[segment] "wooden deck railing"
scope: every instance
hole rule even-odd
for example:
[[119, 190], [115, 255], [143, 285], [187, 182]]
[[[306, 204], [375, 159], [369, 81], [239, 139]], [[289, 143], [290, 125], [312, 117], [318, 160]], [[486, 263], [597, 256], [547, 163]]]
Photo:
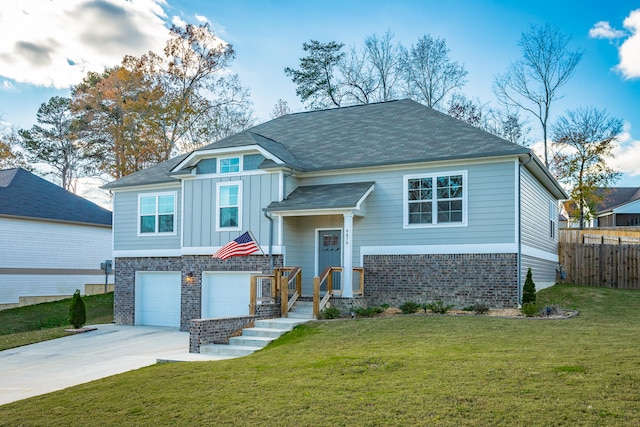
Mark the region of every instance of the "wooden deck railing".
[[287, 317], [289, 311], [302, 292], [302, 275], [300, 267], [282, 267], [274, 269], [277, 284], [281, 299], [281, 317]]
[[255, 274], [250, 276], [250, 294], [249, 315], [255, 315], [256, 311], [256, 305], [258, 302], [273, 301], [275, 297], [276, 287], [276, 276], [273, 274]]
[[[335, 295], [342, 295], [344, 290], [339, 290], [333, 289], [333, 273], [343, 273], [343, 267], [328, 267], [318, 276], [314, 277], [313, 306], [313, 316], [317, 319], [326, 306], [330, 298]], [[354, 267], [352, 270], [353, 273], [358, 273], [359, 277], [357, 289], [353, 289], [353, 295], [364, 295], [364, 267]], [[344, 283], [342, 279], [340, 283]]]

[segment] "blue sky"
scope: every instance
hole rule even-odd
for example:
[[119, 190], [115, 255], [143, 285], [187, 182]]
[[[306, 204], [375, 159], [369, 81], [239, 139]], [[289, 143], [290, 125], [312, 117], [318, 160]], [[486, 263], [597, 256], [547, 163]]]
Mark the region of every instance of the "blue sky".
[[[571, 48], [584, 50], [584, 56], [573, 79], [562, 90], [564, 98], [552, 105], [553, 118], [570, 108], [593, 106], [625, 121], [625, 130], [611, 164], [625, 173], [618, 185], [640, 186], [640, 3], [628, 1], [482, 1], [476, 0], [424, 1], [299, 1], [235, 0], [231, 1], [143, 0], [24, 0], [17, 5], [5, 1], [0, 5], [0, 118], [4, 123], [20, 127], [31, 127], [39, 105], [55, 95], [69, 95], [68, 87], [89, 70], [100, 71], [105, 65], [116, 65], [125, 53], [137, 55], [150, 49], [159, 51], [166, 40], [166, 28], [173, 22], [210, 23], [216, 35], [233, 45], [237, 53], [232, 69], [249, 89], [258, 121], [267, 120], [278, 98], [285, 99], [294, 111], [302, 108], [295, 95], [295, 86], [283, 72], [284, 67], [298, 67], [303, 42], [313, 39], [324, 42], [333, 40], [360, 47], [366, 36], [392, 30], [396, 41], [408, 48], [425, 34], [446, 39], [452, 59], [464, 64], [469, 74], [463, 93], [484, 103], [496, 104], [491, 88], [494, 76], [505, 71], [510, 63], [519, 58], [518, 38], [532, 26], [551, 22], [572, 37]], [[531, 138], [537, 140], [540, 134], [538, 124], [531, 119]]]

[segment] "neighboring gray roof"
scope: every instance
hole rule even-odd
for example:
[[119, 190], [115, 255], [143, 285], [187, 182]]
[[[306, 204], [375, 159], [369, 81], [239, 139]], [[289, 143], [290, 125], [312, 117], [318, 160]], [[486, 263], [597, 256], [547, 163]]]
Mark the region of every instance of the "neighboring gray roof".
[[35, 218], [111, 226], [112, 222], [112, 212], [97, 205], [21, 168], [0, 171], [0, 215]]
[[[279, 158], [289, 167], [299, 171], [316, 171], [473, 158], [530, 154], [529, 149], [510, 142], [411, 100], [399, 100], [386, 102], [285, 115], [205, 146], [196, 151], [258, 145]], [[103, 186], [106, 189], [167, 182], [172, 182], [169, 172], [187, 156], [183, 155]], [[266, 160], [261, 167], [273, 167]]]
[[284, 211], [303, 210], [326, 209], [354, 209], [362, 198], [371, 188], [375, 182], [357, 182], [355, 183], [346, 183], [323, 185], [302, 186], [297, 188], [284, 200], [280, 202], [272, 202], [267, 208], [268, 211]]
[[603, 199], [596, 207], [596, 213], [605, 213], [623, 205], [633, 202], [640, 199], [640, 187], [599, 187], [596, 192], [599, 195], [603, 197]]

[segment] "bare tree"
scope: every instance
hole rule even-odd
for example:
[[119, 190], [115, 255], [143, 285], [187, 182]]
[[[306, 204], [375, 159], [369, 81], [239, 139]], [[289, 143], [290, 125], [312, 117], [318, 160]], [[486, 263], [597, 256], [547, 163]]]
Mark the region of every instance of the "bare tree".
[[545, 156], [545, 165], [549, 166], [547, 142], [547, 130], [551, 104], [563, 96], [557, 91], [574, 75], [575, 70], [583, 55], [582, 51], [568, 51], [568, 45], [571, 38], [561, 33], [556, 26], [547, 24], [542, 27], [532, 26], [528, 32], [522, 34], [518, 44], [522, 52], [522, 58], [511, 64], [506, 73], [495, 77], [494, 92], [500, 103], [507, 106], [520, 108], [530, 113], [538, 119], [542, 128]]
[[389, 29], [381, 38], [374, 34], [366, 38], [364, 42], [367, 56], [377, 81], [377, 89], [374, 101], [388, 101], [394, 99], [396, 95], [396, 84], [398, 80], [398, 68], [400, 57], [401, 49], [399, 45], [395, 46], [391, 43], [394, 35]]
[[278, 99], [278, 100], [274, 106], [274, 107], [270, 116], [271, 119], [274, 119], [284, 115], [291, 114], [291, 110], [287, 102], [288, 101], [286, 101], [282, 99]]
[[432, 108], [439, 108], [447, 96], [453, 91], [462, 87], [466, 84], [466, 77], [468, 73], [463, 66], [450, 59], [445, 40], [440, 38], [433, 38], [429, 35], [425, 35], [409, 50], [402, 49], [399, 66], [405, 83], [407, 95], [413, 99], [423, 103]]
[[552, 128], [557, 152], [554, 161], [553, 170], [560, 181], [572, 186], [571, 197], [574, 202], [575, 210], [569, 215], [579, 218], [580, 229], [584, 229], [584, 221], [591, 218], [595, 212], [595, 207], [601, 199], [601, 195], [597, 191], [598, 187], [607, 187], [614, 183], [620, 177], [621, 173], [610, 168], [606, 163], [607, 158], [613, 158], [612, 151], [615, 142], [623, 130], [622, 120], [609, 117], [605, 111], [591, 107], [568, 111], [566, 115], [559, 118]]

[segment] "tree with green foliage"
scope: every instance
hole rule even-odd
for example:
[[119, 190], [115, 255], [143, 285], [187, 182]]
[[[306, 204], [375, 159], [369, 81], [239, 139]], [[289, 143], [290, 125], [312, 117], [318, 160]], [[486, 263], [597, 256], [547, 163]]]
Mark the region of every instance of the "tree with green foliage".
[[86, 320], [86, 310], [85, 305], [82, 299], [80, 294], [80, 290], [76, 290], [72, 298], [71, 303], [69, 310], [69, 321], [72, 326], [76, 329], [81, 328], [85, 324]]
[[523, 287], [522, 302], [523, 305], [529, 303], [535, 304], [536, 300], [536, 291], [535, 284], [532, 278], [532, 271], [529, 267], [526, 277], [525, 283]]
[[573, 218], [578, 219], [580, 229], [584, 228], [585, 220], [591, 219], [595, 214], [597, 204], [602, 201], [604, 194], [600, 188], [611, 186], [622, 174], [607, 165], [607, 159], [613, 158], [612, 152], [615, 142], [624, 129], [622, 120], [610, 117], [605, 111], [591, 107], [568, 111], [566, 115], [559, 118], [553, 126], [554, 144], [555, 153], [553, 160], [553, 167], [556, 177], [563, 183], [572, 187], [571, 194], [572, 205], [568, 213]]
[[83, 175], [83, 160], [84, 156], [78, 140], [70, 105], [71, 99], [64, 97], [54, 96], [40, 106], [36, 116], [38, 124], [33, 126], [30, 130], [23, 129], [19, 131], [20, 138], [19, 143], [26, 152], [30, 163], [44, 163], [53, 169], [52, 174], [65, 190], [75, 192], [77, 179]]

